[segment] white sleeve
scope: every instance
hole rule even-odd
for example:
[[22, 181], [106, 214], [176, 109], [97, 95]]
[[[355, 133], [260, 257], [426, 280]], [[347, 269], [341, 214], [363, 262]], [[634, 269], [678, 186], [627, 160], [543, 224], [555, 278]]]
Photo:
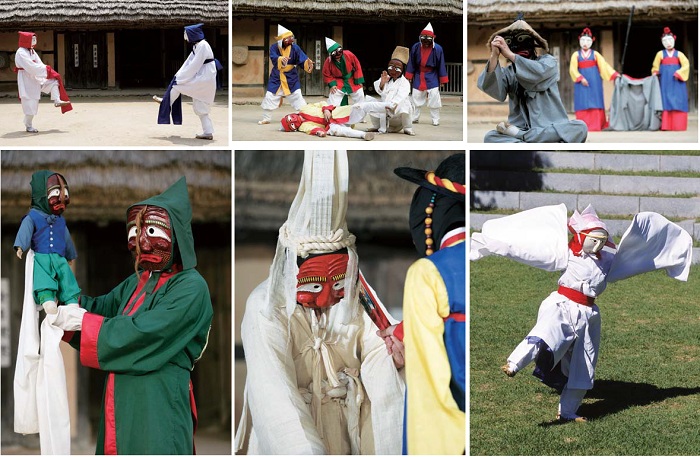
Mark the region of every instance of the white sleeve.
[[241, 329], [241, 335], [244, 347], [247, 371], [246, 390], [248, 404], [251, 412], [253, 429], [256, 436], [261, 454], [325, 454], [327, 451], [317, 431], [308, 406], [299, 392], [296, 381], [295, 369], [289, 343], [286, 314], [283, 307], [272, 319], [267, 319], [262, 312], [267, 302], [267, 281], [257, 287], [248, 298]]
[[[401, 454], [402, 444], [404, 398], [404, 385], [403, 372], [399, 373], [394, 365], [392, 357], [387, 352], [383, 339], [376, 335], [377, 328], [367, 314], [363, 312], [364, 325], [361, 372], [362, 383], [371, 403], [371, 418], [376, 455], [392, 455]], [[393, 322], [392, 317], [386, 316]]]
[[568, 255], [567, 209], [564, 204], [534, 208], [511, 215], [489, 220], [483, 224], [482, 232], [476, 232], [472, 234], [470, 246], [470, 261], [478, 260], [489, 255], [500, 255], [525, 264], [549, 271], [563, 270], [567, 267]]
[[659, 269], [665, 269], [669, 277], [683, 281], [687, 281], [692, 260], [692, 237], [686, 230], [668, 220], [660, 214], [652, 212], [643, 212], [636, 215], [621, 240], [617, 251], [607, 276], [608, 283], [628, 278], [635, 275]]
[[32, 59], [30, 53], [25, 50], [18, 50], [15, 55], [15, 63], [17, 68], [21, 68], [35, 79], [41, 80], [45, 80], [47, 76], [47, 71], [46, 66], [37, 55], [36, 59]]
[[207, 58], [212, 58], [213, 53], [209, 44], [204, 39], [198, 43], [194, 45], [192, 53], [190, 54], [185, 62], [175, 75], [178, 84], [185, 84], [193, 79], [201, 68]]

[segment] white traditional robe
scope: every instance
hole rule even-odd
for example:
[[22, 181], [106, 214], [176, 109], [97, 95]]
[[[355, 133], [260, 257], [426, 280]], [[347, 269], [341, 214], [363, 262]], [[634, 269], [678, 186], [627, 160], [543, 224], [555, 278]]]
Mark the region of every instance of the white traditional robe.
[[47, 69], [36, 51], [21, 47], [15, 52], [15, 65], [19, 70], [17, 74], [18, 90], [25, 115], [36, 115], [38, 111], [38, 105], [42, 92], [51, 94], [52, 100], [56, 100], [60, 99], [58, 91], [58, 81], [54, 79], [47, 79]]
[[214, 54], [209, 44], [206, 40], [202, 40], [193, 45], [193, 49], [189, 56], [175, 75], [177, 84], [172, 88], [180, 93], [210, 105], [214, 103], [216, 92], [216, 78], [217, 74], [216, 63], [213, 61], [207, 64], [203, 64], [205, 60], [214, 59]]
[[268, 302], [266, 281], [256, 288], [247, 301], [241, 332], [246, 357], [247, 375], [244, 410], [236, 435], [236, 448], [241, 449], [249, 437], [248, 454], [400, 454], [403, 416], [404, 383], [385, 347], [383, 340], [376, 335], [376, 327], [365, 313], [361, 312], [347, 325], [333, 335], [330, 330], [325, 331], [308, 309], [298, 306], [288, 319], [284, 304], [276, 306], [271, 319], [266, 318], [263, 311]]

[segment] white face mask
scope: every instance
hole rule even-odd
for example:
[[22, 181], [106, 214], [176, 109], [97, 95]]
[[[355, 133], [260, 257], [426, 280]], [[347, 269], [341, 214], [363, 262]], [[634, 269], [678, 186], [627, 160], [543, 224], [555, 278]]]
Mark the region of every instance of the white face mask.
[[667, 49], [673, 49], [675, 45], [675, 40], [672, 36], [668, 35], [663, 37], [661, 41], [663, 46]]
[[37, 42], [37, 38], [34, 34], [34, 36], [32, 36], [31, 47], [34, 48], [36, 46]]
[[188, 36], [186, 31], [184, 31], [184, 40], [187, 42], [189, 42]]
[[593, 41], [591, 37], [587, 36], [582, 36], [579, 40], [580, 47], [585, 50], [587, 50], [591, 48], [592, 44]]

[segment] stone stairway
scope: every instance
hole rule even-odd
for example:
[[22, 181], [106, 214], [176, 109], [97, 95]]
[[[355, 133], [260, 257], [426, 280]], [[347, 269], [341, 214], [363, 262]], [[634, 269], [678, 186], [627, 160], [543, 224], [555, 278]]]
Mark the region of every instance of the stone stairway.
[[[486, 220], [539, 206], [565, 203], [569, 211], [582, 210], [590, 203], [602, 217], [613, 236], [620, 237], [627, 228], [634, 214], [643, 211], [657, 212], [672, 220], [688, 231], [696, 242], [700, 242], [700, 151], [687, 155], [666, 155], [592, 152], [513, 151], [470, 151], [470, 228], [478, 231]], [[694, 248], [693, 263], [700, 263], [700, 248]], [[579, 172], [584, 170], [593, 171], [599, 170], [601, 174]], [[663, 176], [670, 173], [683, 174], [678, 177]]]

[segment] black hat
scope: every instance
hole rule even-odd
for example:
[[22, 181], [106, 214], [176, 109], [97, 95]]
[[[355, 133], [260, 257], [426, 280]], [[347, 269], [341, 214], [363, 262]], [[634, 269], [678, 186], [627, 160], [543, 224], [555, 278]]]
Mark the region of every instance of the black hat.
[[442, 195], [465, 202], [466, 189], [464, 184], [466, 176], [465, 171], [465, 153], [457, 153], [443, 160], [434, 172], [407, 167], [401, 167], [394, 169], [394, 173], [398, 176]]

